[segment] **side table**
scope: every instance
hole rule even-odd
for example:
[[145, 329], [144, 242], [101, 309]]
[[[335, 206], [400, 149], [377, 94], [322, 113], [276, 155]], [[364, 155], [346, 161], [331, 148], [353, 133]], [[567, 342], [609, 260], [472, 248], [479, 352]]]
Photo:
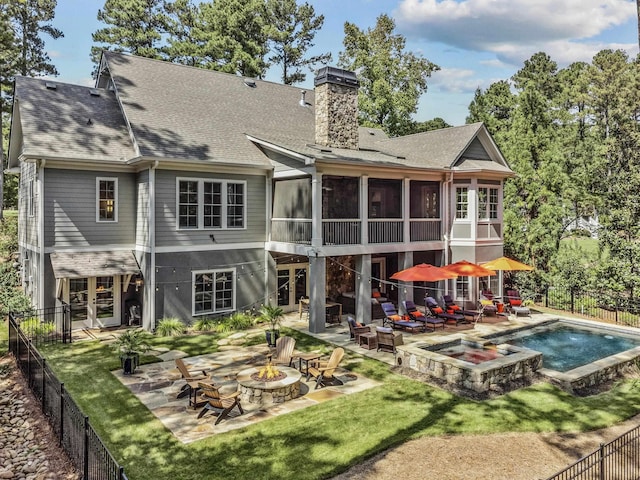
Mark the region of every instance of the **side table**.
[[363, 333], [359, 335], [359, 340], [360, 346], [369, 350], [377, 348], [377, 333], [373, 332], [368, 333]]
[[[292, 361], [295, 365], [295, 359], [298, 359], [299, 364], [298, 369], [300, 372], [305, 374], [308, 381], [309, 375], [308, 371], [309, 367], [309, 363], [320, 358], [321, 358], [321, 354], [315, 353], [300, 353], [296, 354], [292, 357]], [[305, 366], [304, 372], [302, 363], [304, 362]]]

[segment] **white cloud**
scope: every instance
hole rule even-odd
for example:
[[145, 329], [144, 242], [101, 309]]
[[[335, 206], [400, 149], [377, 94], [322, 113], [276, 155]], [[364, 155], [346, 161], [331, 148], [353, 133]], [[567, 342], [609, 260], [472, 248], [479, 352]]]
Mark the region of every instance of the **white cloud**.
[[[569, 46], [573, 53], [583, 55], [588, 51], [596, 52], [597, 44], [581, 46], [576, 40], [592, 38], [606, 30], [622, 24], [637, 15], [636, 3], [629, 0], [414, 0], [402, 0], [394, 13], [398, 28], [410, 38], [419, 38], [450, 45], [467, 50], [495, 52], [500, 60], [511, 63], [518, 57], [516, 63], [536, 52], [542, 50], [554, 57], [547, 48], [553, 48], [557, 54], [568, 53], [561, 48]], [[530, 52], [525, 55], [517, 55], [518, 49]]]
[[46, 53], [48, 54], [50, 58], [58, 58], [62, 56], [62, 53], [56, 50], [50, 50]]
[[[479, 78], [476, 72], [469, 69], [447, 68], [442, 69], [433, 73], [431, 78], [428, 82], [429, 89], [434, 89], [440, 92], [449, 93], [473, 93], [478, 87], [482, 88], [486, 88], [485, 84], [486, 80]], [[487, 86], [491, 83], [490, 81]]]

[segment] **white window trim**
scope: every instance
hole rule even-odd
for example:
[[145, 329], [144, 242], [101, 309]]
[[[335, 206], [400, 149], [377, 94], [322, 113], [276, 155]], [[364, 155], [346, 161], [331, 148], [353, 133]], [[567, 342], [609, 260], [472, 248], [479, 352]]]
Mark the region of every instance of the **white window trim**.
[[[237, 290], [237, 282], [236, 267], [230, 268], [192, 271], [192, 316], [212, 315], [221, 313], [232, 312], [236, 310]], [[200, 312], [196, 313], [195, 306], [195, 281], [196, 275], [205, 274], [211, 274], [215, 279], [215, 275], [220, 272], [227, 272], [232, 274], [232, 308], [221, 310], [215, 310], [215, 290], [212, 305], [213, 303], [214, 310], [207, 312]]]
[[[247, 230], [247, 206], [248, 208], [247, 182], [243, 180], [239, 180], [208, 178], [176, 177], [176, 230], [180, 231], [211, 230], [219, 231], [222, 230]], [[180, 203], [179, 199], [180, 193], [180, 182], [185, 181], [198, 182], [198, 212], [197, 227], [193, 228], [180, 227]], [[221, 197], [222, 201], [221, 206], [221, 227], [204, 227], [204, 182], [213, 183], [221, 183]], [[243, 184], [243, 227], [228, 227], [227, 218], [227, 209], [228, 205], [227, 201], [226, 188], [228, 184]]]
[[27, 197], [28, 197], [27, 207], [28, 213], [28, 217], [35, 217], [35, 181], [33, 178], [28, 181], [28, 193]]
[[[456, 184], [453, 188], [453, 212], [454, 222], [463, 223], [468, 223], [472, 221], [471, 214], [471, 208], [470, 195], [472, 191], [469, 184]], [[466, 217], [462, 218], [457, 218], [457, 210], [458, 202], [457, 189], [462, 188], [466, 189], [467, 193], [467, 200], [466, 204], [467, 206], [466, 213]]]
[[[477, 188], [477, 199], [478, 221], [484, 222], [495, 223], [500, 223], [501, 221], [500, 217], [501, 207], [501, 188], [497, 185], [493, 185], [479, 184]], [[486, 211], [487, 215], [490, 213], [490, 204], [491, 190], [493, 189], [497, 190], [497, 218], [491, 218], [487, 216], [482, 217], [479, 216], [480, 212], [480, 189], [487, 189]]]
[[[96, 177], [96, 222], [101, 223], [107, 223], [112, 224], [118, 222], [119, 198], [118, 193], [118, 177]], [[113, 220], [103, 219], [100, 218], [100, 181], [114, 181], [114, 216]]]

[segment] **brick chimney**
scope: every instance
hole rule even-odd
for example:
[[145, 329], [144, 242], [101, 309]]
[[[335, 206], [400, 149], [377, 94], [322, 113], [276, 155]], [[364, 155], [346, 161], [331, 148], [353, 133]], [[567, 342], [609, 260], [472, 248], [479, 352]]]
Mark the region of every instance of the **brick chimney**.
[[359, 83], [354, 72], [348, 71], [334, 67], [324, 67], [319, 70], [314, 82], [315, 88], [315, 144], [337, 148], [359, 149], [358, 120], [358, 89]]

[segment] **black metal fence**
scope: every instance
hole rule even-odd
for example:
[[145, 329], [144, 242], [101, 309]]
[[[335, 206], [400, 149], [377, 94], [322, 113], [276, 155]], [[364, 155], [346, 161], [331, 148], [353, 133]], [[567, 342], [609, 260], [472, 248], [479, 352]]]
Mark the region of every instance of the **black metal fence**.
[[84, 480], [127, 480], [124, 470], [113, 457], [90, 424], [88, 419], [65, 390], [64, 386], [50, 369], [30, 338], [21, 329], [21, 325], [13, 313], [9, 313], [9, 349], [16, 359], [18, 366], [25, 377], [31, 390], [39, 402], [43, 412], [48, 419], [59, 442]]
[[562, 471], [549, 478], [548, 480], [628, 480], [640, 478], [640, 427], [637, 427], [606, 444], [601, 444], [599, 449], [579, 460]]
[[613, 292], [597, 292], [553, 287], [549, 287], [546, 291], [535, 296], [534, 303], [540, 306], [568, 312], [573, 314], [597, 319], [629, 326], [640, 327], [640, 298], [635, 298], [625, 293]]
[[71, 314], [70, 306], [65, 303], [59, 306], [43, 309], [20, 312], [12, 312], [11, 314], [20, 327], [20, 329], [28, 339], [32, 341], [36, 346], [44, 344], [55, 343], [70, 343], [72, 338], [71, 333]]

